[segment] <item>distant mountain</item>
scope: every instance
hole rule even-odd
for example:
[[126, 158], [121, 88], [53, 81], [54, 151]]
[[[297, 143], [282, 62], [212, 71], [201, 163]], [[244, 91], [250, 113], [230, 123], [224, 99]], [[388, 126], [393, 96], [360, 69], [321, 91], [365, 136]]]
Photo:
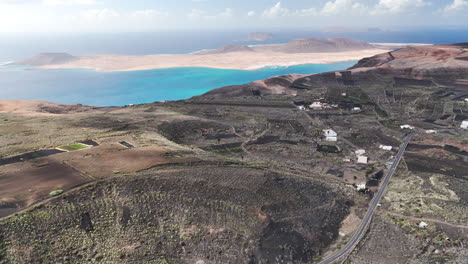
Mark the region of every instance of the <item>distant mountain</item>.
[[271, 44], [254, 46], [234, 45], [226, 45], [215, 50], [204, 51], [196, 53], [197, 55], [220, 54], [234, 52], [268, 52], [291, 53], [308, 53], [331, 52], [351, 51], [360, 50], [368, 50], [377, 48], [373, 45], [365, 42], [342, 38], [332, 38], [328, 39], [314, 38], [308, 39], [298, 39], [286, 44]]
[[373, 33], [378, 32], [382, 32], [384, 31], [380, 28], [376, 27], [362, 28], [342, 27], [327, 27], [321, 30], [326, 33], [346, 33], [373, 32]]
[[249, 36], [242, 41], [254, 41], [261, 42], [273, 39], [274, 37], [274, 35], [270, 33], [262, 32], [257, 32], [249, 34]]
[[217, 54], [227, 53], [234, 52], [253, 52], [255, 51], [251, 48], [247, 46], [239, 45], [226, 45], [222, 47], [215, 50], [204, 51], [196, 53], [196, 55], [200, 55]]
[[74, 60], [77, 58], [67, 53], [41, 53], [41, 54], [25, 60], [16, 62], [13, 64], [22, 65], [29, 65], [38, 66], [56, 64], [63, 64]]
[[332, 52], [349, 51], [370, 49], [374, 49], [375, 47], [369, 43], [342, 38], [331, 38], [327, 39], [315, 38], [308, 39], [297, 39], [287, 44], [267, 45], [253, 48], [257, 51], [270, 51], [288, 53], [304, 53], [327, 52]]

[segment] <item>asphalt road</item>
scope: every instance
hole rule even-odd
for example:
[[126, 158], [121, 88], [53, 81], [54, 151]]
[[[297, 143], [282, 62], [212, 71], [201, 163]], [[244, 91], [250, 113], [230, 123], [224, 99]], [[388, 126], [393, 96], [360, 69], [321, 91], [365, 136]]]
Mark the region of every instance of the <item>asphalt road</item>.
[[411, 140], [417, 133], [416, 132], [412, 132], [406, 136], [404, 141], [398, 152], [395, 157], [392, 165], [387, 172], [376, 195], [374, 196], [369, 205], [368, 211], [366, 213], [360, 225], [356, 231], [346, 245], [339, 250], [335, 252], [331, 255], [324, 258], [319, 264], [327, 264], [335, 262], [351, 253], [352, 251], [362, 238], [366, 232], [368, 227], [383, 196], [393, 175], [397, 168], [402, 158], [406, 148]]

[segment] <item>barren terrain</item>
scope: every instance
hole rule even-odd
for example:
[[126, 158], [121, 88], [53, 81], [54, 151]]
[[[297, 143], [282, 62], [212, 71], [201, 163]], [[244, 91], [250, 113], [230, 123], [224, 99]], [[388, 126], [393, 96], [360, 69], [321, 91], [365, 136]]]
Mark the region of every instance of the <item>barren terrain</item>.
[[[464, 263], [467, 255], [467, 152], [468, 133], [459, 127], [462, 121], [468, 119], [468, 86], [459, 80], [468, 79], [468, 64], [458, 58], [466, 56], [466, 44], [455, 45], [412, 47], [363, 59], [350, 70], [305, 76], [283, 76], [244, 85], [221, 88], [188, 100], [172, 102], [162, 102], [118, 108], [72, 107], [39, 102], [29, 104], [26, 113], [14, 103], [2, 102], [10, 107], [0, 113], [0, 186], [14, 186], [3, 188], [0, 207], [5, 218], [0, 221], [0, 263], [134, 263], [140, 261], [153, 263], [316, 263], [326, 254], [343, 247], [359, 223], [405, 135], [409, 133], [402, 125], [412, 125], [420, 133], [411, 142], [365, 237], [345, 261], [352, 263]], [[86, 149], [42, 156], [36, 152], [87, 141], [91, 146]], [[333, 129], [339, 135], [336, 142], [326, 141], [323, 129]], [[369, 163], [358, 163], [356, 150], [364, 149]], [[48, 193], [59, 188], [65, 193], [49, 200]], [[366, 190], [358, 192], [355, 184], [366, 184]], [[308, 108], [313, 102], [322, 104], [322, 108]], [[392, 150], [380, 149], [380, 145], [393, 146]], [[425, 228], [419, 227], [421, 220], [429, 225]], [[46, 166], [53, 166], [54, 170], [47, 173]]]

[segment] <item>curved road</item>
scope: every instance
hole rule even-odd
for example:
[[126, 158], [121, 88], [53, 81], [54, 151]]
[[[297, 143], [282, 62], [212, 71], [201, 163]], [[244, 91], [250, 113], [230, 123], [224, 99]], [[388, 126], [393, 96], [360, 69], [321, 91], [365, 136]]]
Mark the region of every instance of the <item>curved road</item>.
[[351, 253], [365, 234], [380, 201], [384, 194], [391, 179], [399, 164], [404, 153], [406, 148], [411, 140], [418, 132], [412, 132], [406, 136], [404, 142], [400, 148], [391, 167], [389, 169], [382, 182], [381, 186], [376, 194], [370, 202], [368, 210], [365, 215], [360, 225], [346, 245], [339, 250], [335, 252], [331, 255], [324, 258], [319, 264], [329, 264], [335, 262]]

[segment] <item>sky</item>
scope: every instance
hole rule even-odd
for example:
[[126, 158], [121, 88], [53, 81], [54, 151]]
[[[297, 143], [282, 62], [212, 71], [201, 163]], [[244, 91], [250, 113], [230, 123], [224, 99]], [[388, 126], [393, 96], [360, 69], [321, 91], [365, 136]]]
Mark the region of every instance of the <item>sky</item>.
[[147, 32], [179, 29], [198, 30], [264, 29], [271, 28], [285, 29], [300, 28], [320, 29], [333, 27], [366, 28], [377, 27], [381, 28], [435, 26], [468, 27], [468, 0], [281, 0], [142, 0], [0, 0], [0, 32]]

